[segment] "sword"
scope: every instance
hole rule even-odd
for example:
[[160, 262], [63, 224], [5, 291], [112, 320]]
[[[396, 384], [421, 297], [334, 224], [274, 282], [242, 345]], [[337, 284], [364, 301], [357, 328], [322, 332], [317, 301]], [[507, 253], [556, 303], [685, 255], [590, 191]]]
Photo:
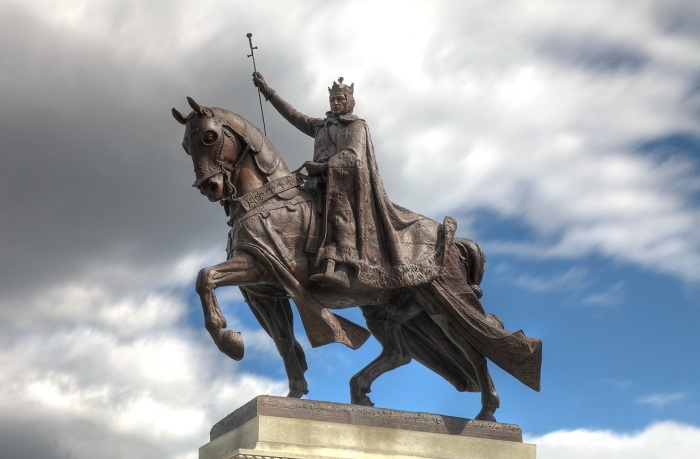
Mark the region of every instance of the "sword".
[[[254, 50], [259, 48], [256, 46], [254, 47], [252, 43], [252, 33], [247, 33], [246, 35], [249, 41], [249, 45], [250, 47], [251, 53], [246, 56], [252, 58], [253, 62], [254, 70], [257, 74], [256, 62], [255, 61]], [[261, 96], [260, 88], [256, 88], [258, 89], [258, 95], [262, 118], [264, 133], [266, 136], [266, 130], [265, 121]]]

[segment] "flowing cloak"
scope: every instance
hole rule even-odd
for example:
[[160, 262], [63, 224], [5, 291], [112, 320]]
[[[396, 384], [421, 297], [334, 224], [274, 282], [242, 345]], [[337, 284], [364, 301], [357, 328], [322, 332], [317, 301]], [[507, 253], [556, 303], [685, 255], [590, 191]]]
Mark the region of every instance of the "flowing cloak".
[[[434, 319], [447, 321], [456, 333], [466, 339], [479, 353], [534, 390], [539, 391], [542, 354], [542, 343], [539, 339], [526, 336], [522, 330], [514, 332], [506, 330], [498, 317], [485, 312], [479, 298], [480, 290], [473, 285], [480, 283], [485, 267], [485, 258], [473, 241], [456, 238], [454, 246], [446, 255], [446, 267], [438, 277], [429, 283], [412, 290], [425, 310], [424, 314], [405, 324], [403, 332], [413, 356], [419, 361], [447, 379], [459, 390], [479, 391], [479, 387], [471, 366], [452, 359], [461, 358], [461, 354], [450, 341], [437, 332]], [[455, 264], [463, 265], [460, 270]]]
[[[329, 136], [327, 127], [336, 121], [328, 119], [317, 130], [316, 147], [336, 148], [337, 153], [329, 157], [325, 199], [325, 223], [322, 228], [320, 250], [317, 256], [318, 260], [329, 258], [352, 265], [356, 270], [358, 279], [364, 284], [379, 288], [396, 288], [425, 284], [435, 278], [441, 271], [445, 247], [450, 247], [456, 226], [451, 218], [446, 219], [443, 225], [393, 203], [388, 197], [379, 174], [368, 126], [363, 120], [353, 116], [341, 116], [337, 120], [334, 139]], [[337, 246], [325, 244], [332, 231], [347, 233], [331, 235], [338, 242]], [[344, 245], [343, 241], [350, 239], [351, 243]]]

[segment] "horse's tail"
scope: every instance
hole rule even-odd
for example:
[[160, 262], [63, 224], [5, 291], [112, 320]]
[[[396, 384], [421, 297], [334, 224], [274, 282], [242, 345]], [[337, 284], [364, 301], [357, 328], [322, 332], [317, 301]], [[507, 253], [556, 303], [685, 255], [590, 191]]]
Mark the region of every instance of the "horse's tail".
[[470, 239], [464, 238], [455, 238], [454, 243], [460, 255], [461, 260], [466, 272], [466, 279], [468, 284], [479, 299], [483, 294], [480, 284], [482, 281], [486, 265], [486, 259], [483, 252], [477, 243]]
[[[485, 271], [486, 263], [485, 255], [477, 243], [472, 240], [464, 238], [455, 238], [455, 245], [458, 250], [464, 268], [466, 273], [466, 280], [469, 286], [478, 298], [483, 297], [483, 292], [480, 286]], [[486, 313], [487, 319], [491, 321], [499, 328], [504, 329], [504, 325], [501, 319], [497, 315], [490, 313]]]

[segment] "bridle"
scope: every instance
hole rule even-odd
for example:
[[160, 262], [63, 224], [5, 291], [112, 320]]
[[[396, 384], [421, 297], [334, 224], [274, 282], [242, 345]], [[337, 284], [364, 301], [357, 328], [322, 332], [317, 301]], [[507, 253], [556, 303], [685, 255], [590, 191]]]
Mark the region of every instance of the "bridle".
[[[187, 125], [183, 146], [193, 160], [196, 178], [192, 186], [207, 194], [201, 188], [204, 183], [221, 173], [224, 196], [218, 199], [224, 207], [228, 217], [230, 204], [234, 202], [239, 203], [245, 214], [257, 208], [270, 199], [303, 184], [304, 175], [296, 171], [282, 175], [277, 174], [273, 176], [280, 162], [279, 157], [274, 156], [273, 164], [262, 162], [258, 155], [263, 149], [264, 135], [256, 129], [251, 129], [246, 122], [242, 130], [237, 124], [229, 119], [226, 110], [223, 115], [216, 113], [221, 109], [213, 109], [199, 105], [188, 97], [188, 101], [195, 111], [186, 117], [173, 108], [173, 114], [180, 123]], [[251, 154], [255, 154], [254, 163], [258, 170], [265, 174], [267, 179], [264, 184], [240, 196], [236, 187], [244, 161]], [[232, 141], [232, 152], [237, 154], [233, 163], [229, 157], [223, 158], [226, 136]], [[199, 137], [200, 129], [205, 131]], [[200, 153], [195, 157], [192, 152]], [[277, 153], [273, 146], [272, 150]]]
[[[204, 169], [200, 169], [202, 173], [194, 182], [192, 186], [198, 189], [205, 182], [218, 174], [222, 174], [224, 181], [224, 185], [228, 187], [229, 193], [222, 197], [221, 201], [229, 200], [234, 201], [240, 200], [236, 186], [233, 184], [237, 181], [243, 161], [251, 150], [250, 145], [235, 135], [226, 124], [223, 124], [221, 120], [212, 113], [210, 118], [214, 118], [216, 126], [224, 125], [220, 130], [223, 134], [217, 140], [219, 144], [217, 147], [215, 159], [216, 167]], [[241, 142], [245, 142], [245, 148], [238, 155], [234, 163], [230, 169], [224, 166], [224, 162], [221, 158], [225, 141], [225, 137], [228, 137], [233, 143], [236, 150], [240, 150]], [[193, 136], [199, 132], [199, 128], [195, 128], [191, 130], [189, 137], [189, 144], [194, 148]], [[206, 145], [212, 145], [202, 141]], [[204, 110], [210, 111], [206, 107]]]
[[[232, 192], [222, 198], [221, 201], [228, 199], [232, 201], [239, 201], [238, 192], [236, 187], [233, 183], [237, 181], [243, 161], [250, 151], [250, 147], [246, 142], [245, 147], [236, 160], [230, 170], [228, 170], [217, 160], [219, 164], [220, 170], [224, 177], [224, 182]], [[224, 128], [225, 135], [230, 136], [234, 135], [227, 133], [229, 132]]]

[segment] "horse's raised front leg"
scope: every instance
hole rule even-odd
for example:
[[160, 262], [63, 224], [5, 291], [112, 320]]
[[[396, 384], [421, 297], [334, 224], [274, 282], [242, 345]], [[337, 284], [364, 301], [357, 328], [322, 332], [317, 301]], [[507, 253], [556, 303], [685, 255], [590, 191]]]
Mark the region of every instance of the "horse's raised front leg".
[[371, 385], [378, 377], [387, 372], [409, 363], [412, 359], [407, 345], [402, 335], [401, 328], [401, 322], [391, 315], [381, 306], [361, 306], [362, 310], [367, 322], [368, 327], [374, 337], [378, 340], [382, 347], [380, 355], [350, 379], [351, 404], [375, 406], [367, 395], [371, 390]]
[[227, 324], [216, 299], [215, 289], [222, 286], [238, 286], [262, 283], [272, 280], [272, 276], [257, 260], [247, 253], [241, 253], [236, 256], [220, 264], [200, 270], [195, 287], [196, 291], [200, 297], [204, 316], [205, 326], [219, 350], [234, 360], [241, 360], [244, 354], [244, 345], [240, 333], [225, 329]]
[[289, 390], [288, 397], [299, 398], [308, 393], [308, 385], [304, 375], [308, 367], [303, 349], [294, 336], [293, 323], [293, 314], [289, 300], [285, 298], [273, 298], [257, 296], [242, 289], [243, 294], [252, 311], [265, 331], [273, 340], [279, 353], [282, 358], [289, 382]]

